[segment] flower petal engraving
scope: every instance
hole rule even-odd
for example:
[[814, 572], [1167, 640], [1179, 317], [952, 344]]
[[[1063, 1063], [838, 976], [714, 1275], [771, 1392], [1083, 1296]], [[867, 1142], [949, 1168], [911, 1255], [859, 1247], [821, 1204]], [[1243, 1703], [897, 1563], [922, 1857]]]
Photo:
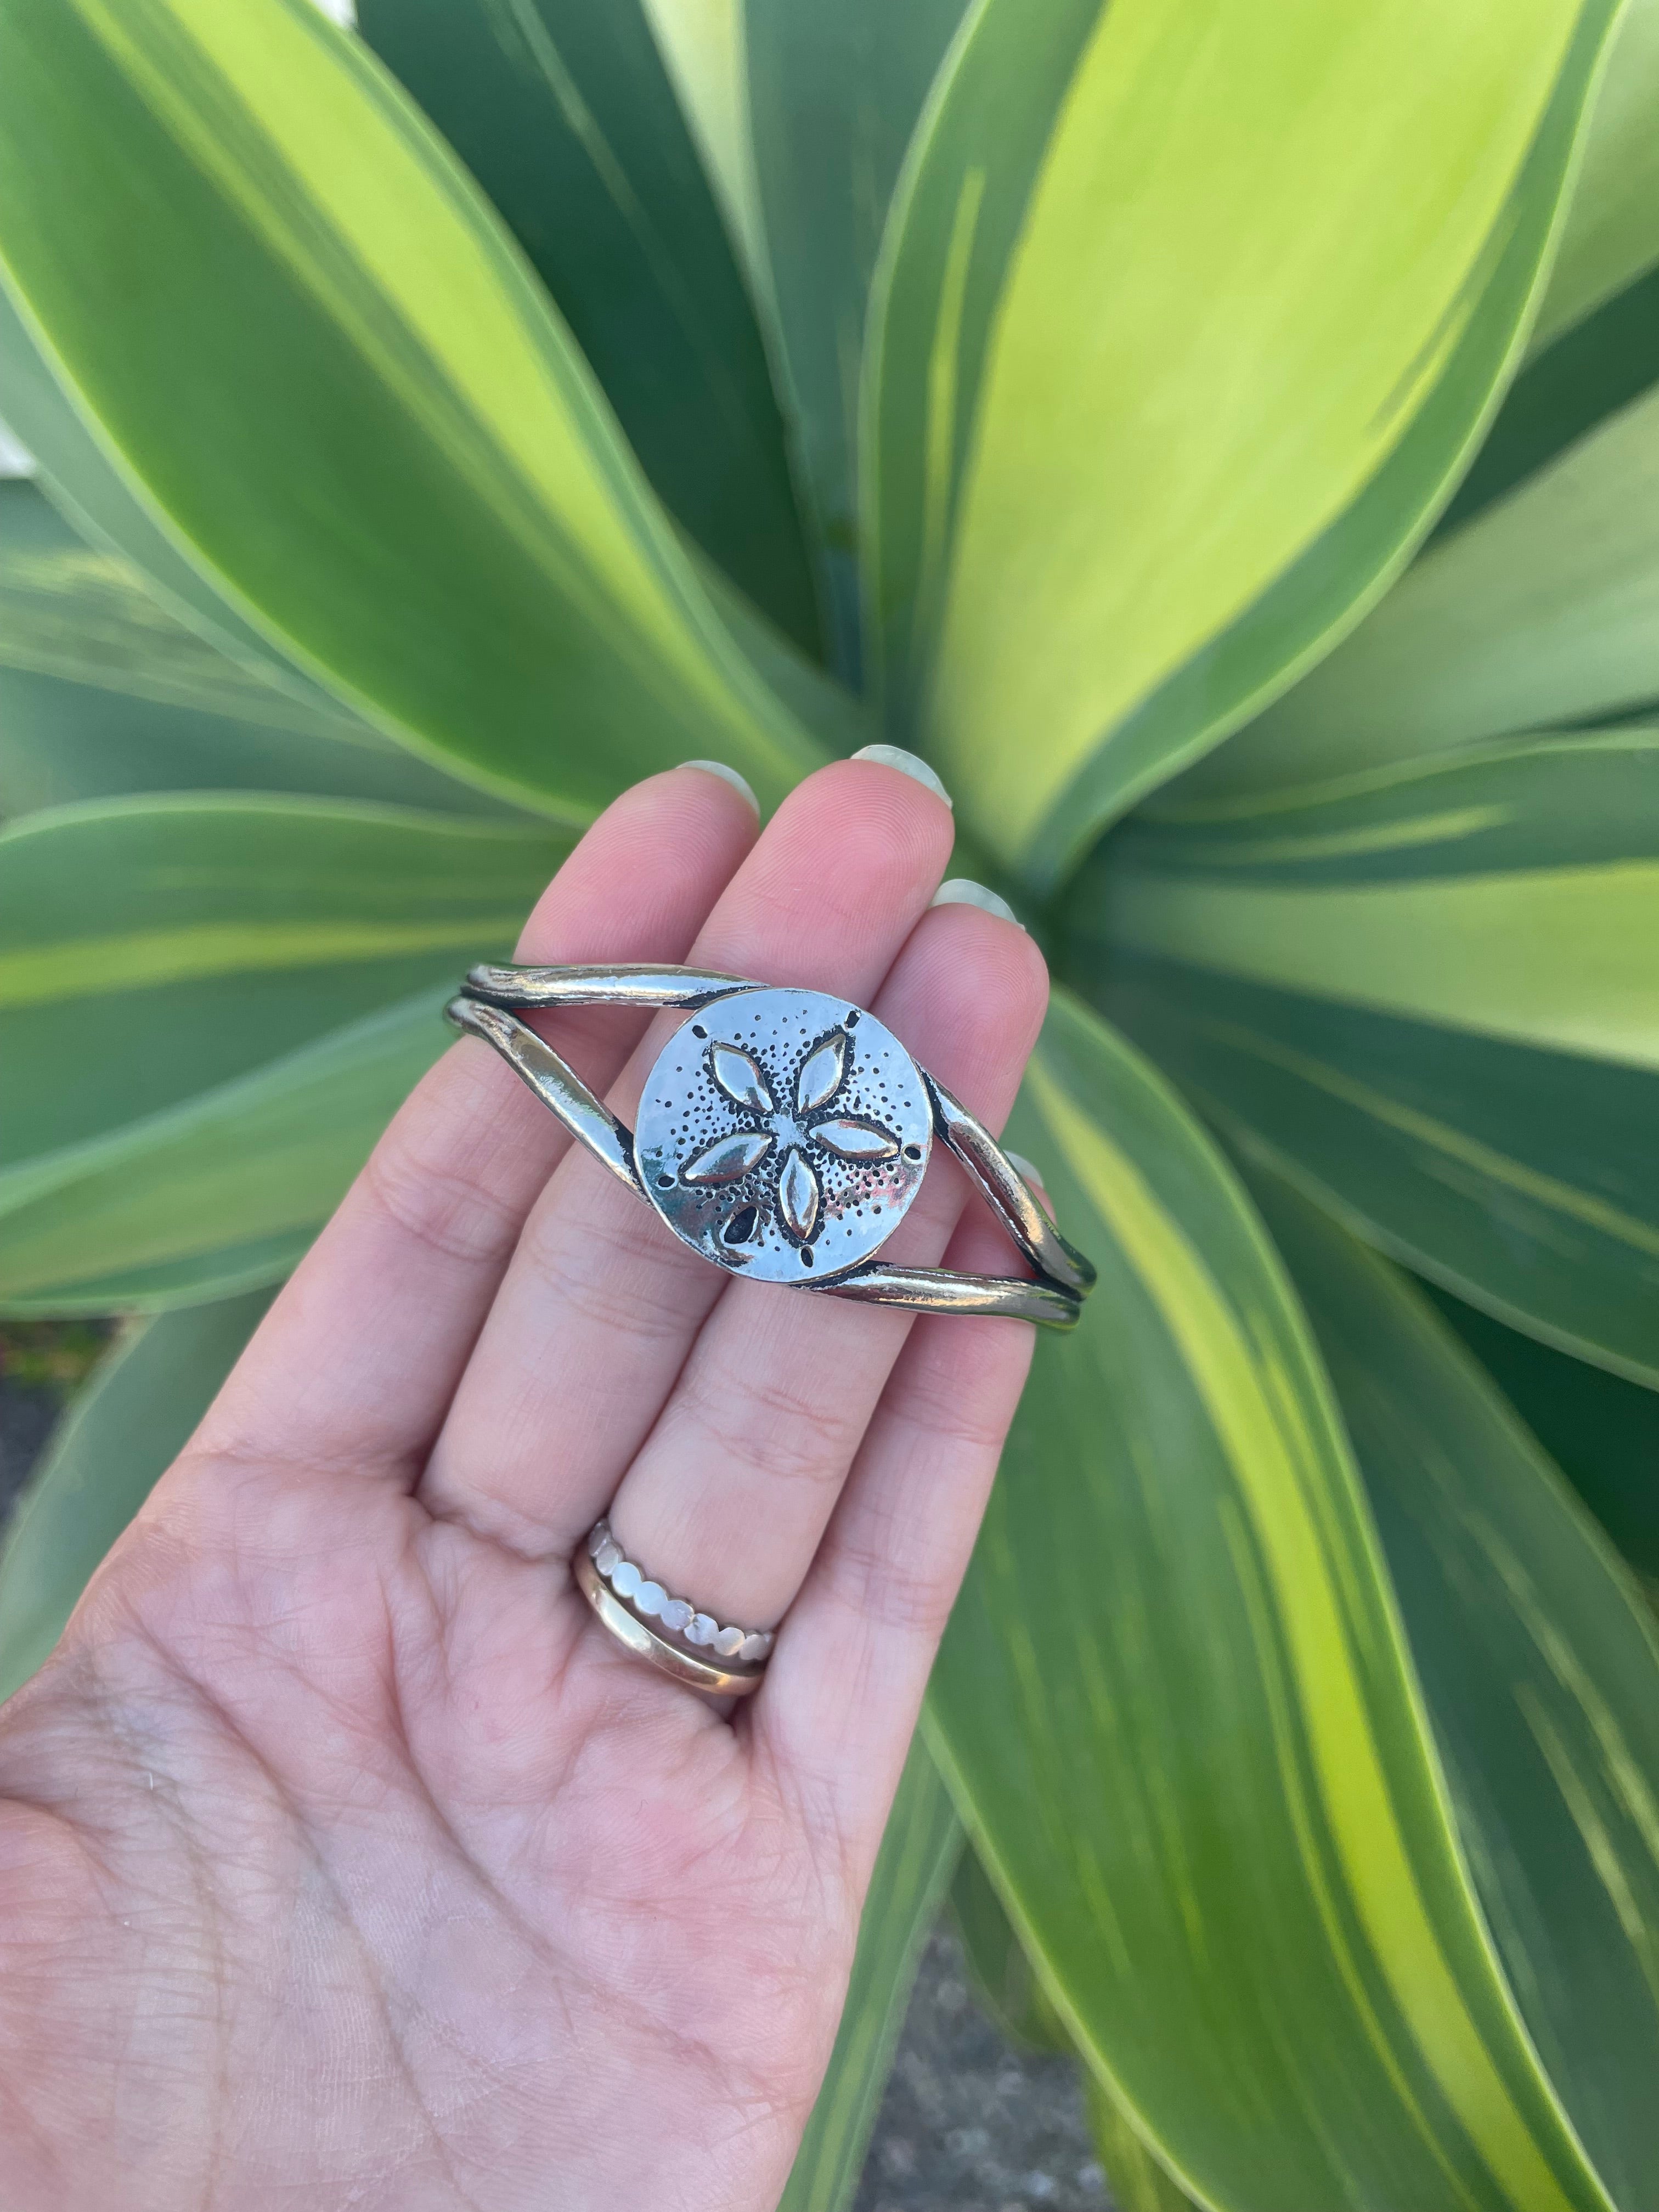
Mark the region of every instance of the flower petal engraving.
[[833, 1030], [816, 1047], [803, 1063], [797, 1079], [796, 1114], [805, 1114], [829, 1103], [844, 1080], [849, 1041], [844, 1030]]
[[715, 1042], [710, 1051], [710, 1073], [716, 1085], [735, 1103], [755, 1113], [773, 1113], [777, 1105], [766, 1076], [758, 1063], [747, 1053], [731, 1044]]
[[680, 1180], [690, 1186], [718, 1186], [735, 1182], [758, 1164], [773, 1147], [775, 1139], [770, 1132], [738, 1131], [716, 1140], [689, 1162], [680, 1171]]
[[901, 1150], [897, 1137], [876, 1122], [854, 1116], [836, 1117], [817, 1124], [811, 1131], [812, 1138], [836, 1158], [851, 1162], [869, 1162], [892, 1158]]
[[809, 1239], [817, 1221], [821, 1196], [817, 1179], [802, 1152], [793, 1146], [786, 1157], [780, 1176], [778, 1197], [780, 1213], [789, 1231], [802, 1243]]

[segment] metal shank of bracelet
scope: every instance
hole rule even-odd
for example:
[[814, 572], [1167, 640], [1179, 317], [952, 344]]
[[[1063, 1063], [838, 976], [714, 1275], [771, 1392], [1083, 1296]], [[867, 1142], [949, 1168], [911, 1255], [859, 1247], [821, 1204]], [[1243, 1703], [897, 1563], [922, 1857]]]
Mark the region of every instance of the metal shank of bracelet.
[[[763, 988], [749, 979], [687, 968], [626, 965], [607, 967], [479, 965], [469, 971], [462, 994], [445, 1009], [453, 1026], [489, 1043], [578, 1141], [643, 1200], [650, 1203], [635, 1164], [633, 1134], [586, 1085], [554, 1049], [517, 1015], [517, 1012], [593, 1005], [693, 1012], [738, 994]], [[1036, 1280], [968, 1274], [947, 1269], [893, 1265], [877, 1258], [797, 1287], [810, 1294], [895, 1305], [923, 1312], [1002, 1316], [1063, 1329], [1073, 1327], [1096, 1277], [1093, 1265], [1060, 1235], [989, 1131], [923, 1070], [936, 1136], [966, 1169], [1036, 1272]]]

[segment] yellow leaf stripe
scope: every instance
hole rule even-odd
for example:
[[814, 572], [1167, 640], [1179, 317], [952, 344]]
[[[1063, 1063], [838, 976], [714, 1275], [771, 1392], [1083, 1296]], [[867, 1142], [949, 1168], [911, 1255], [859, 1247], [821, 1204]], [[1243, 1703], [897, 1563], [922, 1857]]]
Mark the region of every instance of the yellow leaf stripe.
[[[1159, 0], [1112, 0], [1073, 69], [1000, 286], [958, 501], [925, 732], [948, 781], [956, 772], [982, 832], [1012, 860], [1026, 854], [1060, 794], [1117, 726], [1273, 582], [1378, 472], [1458, 346], [1515, 184], [1567, 53], [1579, 9], [1549, 0], [1498, 7], [1402, 0], [1353, 9], [1309, 0], [1184, 11]], [[1428, 151], [1401, 191], [1400, 135]]]
[[0, 665], [204, 713], [222, 714], [262, 727], [319, 735], [366, 749], [384, 750], [386, 741], [348, 714], [295, 696], [275, 669], [253, 665], [216, 651], [165, 611], [140, 585], [127, 562], [88, 546], [17, 553], [0, 545]]
[[1233, 884], [1127, 871], [1113, 887], [1110, 908], [1113, 933], [1146, 950], [1261, 982], [1522, 1042], [1648, 1068], [1659, 1068], [1659, 862], [1627, 859], [1598, 865], [1313, 888]]
[[403, 956], [448, 947], [467, 953], [482, 945], [514, 941], [523, 924], [522, 908], [493, 915], [471, 914], [424, 921], [355, 921], [337, 920], [206, 923], [96, 938], [0, 954], [0, 1010], [210, 976], [253, 973]]
[[[1340, 1961], [1352, 1989], [1366, 1975], [1385, 1983], [1441, 2095], [1514, 2205], [1528, 2212], [1563, 2212], [1573, 2201], [1519, 2104], [1468, 1998], [1469, 1972], [1486, 1980], [1484, 2010], [1514, 2014], [1471, 1903], [1455, 1966], [1418, 1881], [1418, 1859], [1455, 1850], [1450, 1835], [1407, 1839], [1361, 1680], [1352, 1627], [1339, 1596], [1344, 1571], [1316, 1502], [1329, 1477], [1306, 1420], [1285, 1419], [1297, 1401], [1263, 1356], [1263, 1346], [1130, 1158], [1070, 1097], [1038, 1058], [1027, 1077], [1033, 1097], [1089, 1199], [1139, 1275], [1180, 1353], [1236, 1479], [1238, 1499], [1267, 1572], [1273, 1609], [1293, 1662], [1299, 1711], [1330, 1836], [1372, 1956]], [[1512, 2061], [1531, 2064], [1517, 2022]], [[1316, 1881], [1312, 1853], [1304, 1841], [1310, 1880]], [[1334, 1948], [1344, 1941], [1328, 1915]], [[1402, 1669], [1397, 1694], [1412, 1696]]]
[[[514, 258], [502, 252], [482, 204], [460, 191], [436, 141], [415, 131], [356, 41], [340, 40], [303, 0], [228, 9], [216, 0], [74, 0], [76, 9], [176, 143], [370, 362], [398, 403], [479, 489], [566, 598], [623, 649], [649, 641], [635, 669], [669, 695], [687, 691], [762, 747], [805, 740], [726, 632], [604, 412], [603, 402], [555, 344], [550, 312]], [[246, 155], [249, 132], [277, 157], [282, 191]], [[319, 67], [319, 41], [337, 65]]]
[[[1516, 1618], [1582, 1723], [1582, 1732], [1569, 1744], [1531, 1685], [1517, 1682], [1515, 1696], [1580, 1834], [1650, 1993], [1659, 2002], [1659, 1930], [1648, 1920], [1595, 1800], [1601, 1793], [1639, 1841], [1650, 1863], [1659, 1867], [1659, 1802], [1639, 1757], [1591, 1671], [1541, 1600], [1523, 1561], [1487, 1513], [1474, 1511], [1455, 1489], [1451, 1470], [1431, 1468], [1484, 1553], [1513, 1604]], [[1577, 1764], [1586, 1754], [1586, 1738], [1599, 1754], [1587, 1773]]]
[[1484, 831], [1503, 828], [1515, 819], [1516, 808], [1505, 804], [1487, 804], [1446, 810], [1397, 821], [1376, 823], [1322, 834], [1290, 834], [1252, 839], [1183, 839], [1181, 850], [1184, 872], [1195, 872], [1212, 867], [1221, 869], [1342, 858], [1455, 843]]
[[968, 275], [986, 182], [983, 167], [967, 169], [962, 179], [943, 271], [934, 331], [927, 362], [922, 533], [917, 587], [920, 623], [929, 625], [942, 592], [954, 477], [959, 357]]
[[[129, 1299], [95, 1293], [107, 1273], [167, 1266], [297, 1228], [309, 1231], [327, 1217], [400, 1100], [445, 1047], [446, 1034], [428, 994], [421, 994], [313, 1040], [273, 1060], [142, 1119], [0, 1172], [0, 1295], [15, 1311], [34, 1297], [58, 1311], [104, 1311]], [[254, 1273], [216, 1280], [216, 1292], [285, 1271], [285, 1261], [264, 1256]], [[89, 1282], [95, 1295], [81, 1297], [77, 1286]]]
[[769, 266], [748, 118], [746, 37], [743, 0], [641, 0], [643, 12], [680, 102], [757, 301], [770, 306]]

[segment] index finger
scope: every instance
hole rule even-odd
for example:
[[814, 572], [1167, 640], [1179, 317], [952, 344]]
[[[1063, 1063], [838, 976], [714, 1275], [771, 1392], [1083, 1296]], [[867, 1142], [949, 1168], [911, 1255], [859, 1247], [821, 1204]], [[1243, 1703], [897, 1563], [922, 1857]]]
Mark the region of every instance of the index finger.
[[[507, 1067], [465, 1040], [447, 1051], [405, 1101], [342, 1203], [266, 1317], [191, 1443], [193, 1455], [228, 1454], [412, 1478], [436, 1433], [531, 1206], [570, 1141]], [[683, 961], [708, 909], [754, 843], [759, 823], [751, 803], [721, 776], [690, 764], [650, 779], [623, 793], [586, 833], [532, 912], [520, 940], [520, 957], [537, 962]], [[573, 1012], [556, 1018], [556, 1046], [600, 1091], [616, 1077], [642, 1023]]]

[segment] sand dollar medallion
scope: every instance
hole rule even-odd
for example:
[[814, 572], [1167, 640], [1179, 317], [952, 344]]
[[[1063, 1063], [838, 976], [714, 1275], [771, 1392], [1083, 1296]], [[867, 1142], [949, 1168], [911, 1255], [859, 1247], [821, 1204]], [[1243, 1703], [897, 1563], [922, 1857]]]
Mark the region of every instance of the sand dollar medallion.
[[908, 1210], [926, 1172], [934, 1127], [927, 1082], [898, 1039], [870, 1013], [821, 993], [791, 988], [757, 988], [714, 1000], [681, 1026], [654, 1063], [641, 1103], [635, 1148], [639, 1179], [653, 1206], [673, 1232], [708, 1260], [762, 1281], [805, 1284], [836, 1275], [875, 1255]]

